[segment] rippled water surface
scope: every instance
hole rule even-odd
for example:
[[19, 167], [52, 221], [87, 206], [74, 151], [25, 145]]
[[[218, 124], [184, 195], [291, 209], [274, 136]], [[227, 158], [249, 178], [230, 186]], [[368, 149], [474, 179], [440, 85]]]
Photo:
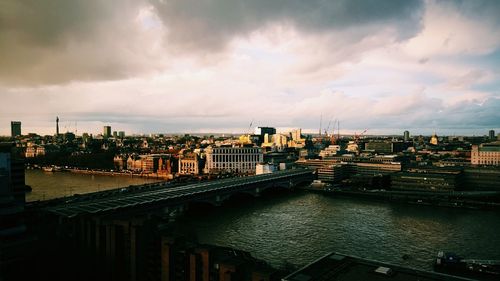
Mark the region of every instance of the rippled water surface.
[[[285, 261], [297, 265], [303, 265], [319, 257], [332, 251], [430, 270], [434, 256], [439, 250], [452, 251], [469, 258], [490, 259], [500, 259], [500, 212], [430, 207], [367, 201], [344, 198], [338, 198], [298, 191], [298, 192], [244, 200], [232, 201], [222, 207], [212, 208], [194, 208], [176, 221], [179, 229], [189, 235], [195, 235], [200, 242], [236, 248], [251, 252], [253, 256], [267, 261], [276, 266], [282, 266]], [[144, 183], [152, 181], [142, 178], [97, 176], [67, 173], [46, 173], [36, 170], [26, 172], [26, 182], [33, 187], [33, 192], [26, 196], [29, 201], [65, 196], [75, 193], [83, 193]], [[410, 259], [404, 260], [402, 255], [409, 255]]]
[[105, 190], [157, 181], [158, 180], [137, 177], [119, 176], [109, 176], [97, 175], [81, 174], [66, 172], [44, 172], [40, 170], [26, 170], [26, 177], [25, 175], [26, 184], [32, 186], [32, 192], [27, 193], [26, 197], [26, 201], [45, 200], [72, 195], [78, 193], [80, 194]]
[[[254, 256], [267, 261], [276, 266], [282, 265], [285, 261], [297, 265], [303, 265], [333, 251], [424, 269], [431, 270], [433, 258], [439, 250], [453, 251], [467, 257], [487, 259], [500, 259], [500, 213], [491, 211], [466, 210], [365, 201], [342, 198], [334, 198], [318, 194], [299, 192], [292, 195], [288, 194], [280, 198], [266, 198], [242, 204], [236, 204], [200, 211], [191, 211], [177, 222], [187, 231], [194, 232], [200, 242], [233, 247], [251, 252]], [[402, 255], [409, 255], [410, 259], [404, 260]]]

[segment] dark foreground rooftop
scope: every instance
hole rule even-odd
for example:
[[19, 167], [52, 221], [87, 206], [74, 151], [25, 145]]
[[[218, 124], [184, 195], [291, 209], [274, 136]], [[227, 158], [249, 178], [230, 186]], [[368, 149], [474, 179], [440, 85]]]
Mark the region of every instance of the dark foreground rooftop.
[[447, 280], [451, 281], [466, 280], [472, 280], [464, 278], [433, 272], [423, 271], [365, 259], [336, 253], [331, 253], [319, 259], [291, 274], [282, 279], [284, 281], [304, 281], [335, 280], [363, 281], [368, 280], [372, 281], [383, 280], [417, 280], [421, 281], [434, 280]]

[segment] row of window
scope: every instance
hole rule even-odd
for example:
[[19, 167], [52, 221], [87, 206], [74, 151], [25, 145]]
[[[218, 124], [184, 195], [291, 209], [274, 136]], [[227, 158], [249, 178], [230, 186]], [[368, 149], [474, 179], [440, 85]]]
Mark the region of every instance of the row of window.
[[209, 157], [209, 162], [258, 162], [262, 161], [262, 154], [239, 154], [235, 155], [211, 155], [211, 157]]
[[213, 154], [238, 154], [245, 153], [243, 154], [254, 153], [261, 153], [261, 149], [257, 148], [213, 148]]

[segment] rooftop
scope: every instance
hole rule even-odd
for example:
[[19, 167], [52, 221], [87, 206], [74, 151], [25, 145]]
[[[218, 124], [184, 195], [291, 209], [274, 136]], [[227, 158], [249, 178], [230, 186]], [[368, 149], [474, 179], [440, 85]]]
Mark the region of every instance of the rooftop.
[[331, 253], [315, 261], [282, 279], [284, 281], [307, 281], [320, 280], [324, 281], [333, 280], [345, 281], [366, 280], [374, 281], [383, 280], [418, 280], [422, 281], [433, 280], [449, 280], [447, 281], [470, 280], [463, 278], [434, 272], [422, 271], [413, 269], [361, 258], [335, 253]]

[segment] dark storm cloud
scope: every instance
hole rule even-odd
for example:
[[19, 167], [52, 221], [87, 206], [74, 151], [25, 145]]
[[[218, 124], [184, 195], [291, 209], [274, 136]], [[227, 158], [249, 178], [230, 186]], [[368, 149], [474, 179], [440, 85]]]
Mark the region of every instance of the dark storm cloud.
[[[300, 31], [313, 33], [347, 29], [354, 42], [386, 25], [396, 29], [399, 38], [406, 38], [415, 34], [420, 28], [419, 23], [423, 2], [414, 0], [404, 1], [391, 0], [381, 1], [342, 0], [338, 1], [316, 0], [307, 1], [297, 0], [178, 0], [158, 1], [154, 0], [122, 1], [90, 0], [5, 0], [0, 2], [0, 83], [7, 85], [29, 85], [58, 84], [70, 81], [86, 81], [119, 79], [142, 74], [160, 68], [157, 56], [165, 56], [169, 50], [220, 52], [233, 37], [248, 35], [252, 31], [275, 23], [288, 24]], [[155, 6], [153, 13], [157, 13], [168, 33], [164, 53], [150, 53], [146, 51], [151, 43], [144, 40], [135, 20], [140, 10], [150, 5]], [[343, 36], [342, 40], [348, 41], [352, 39]]]
[[334, 30], [347, 29], [358, 40], [383, 26], [391, 26], [395, 28], [399, 39], [411, 37], [420, 29], [420, 20], [423, 7], [423, 2], [416, 0], [403, 1], [393, 0], [380, 1], [370, 0], [341, 0], [337, 1], [323, 0], [311, 0], [307, 1], [299, 0], [202, 0], [151, 0], [164, 24], [170, 30], [169, 39], [176, 43], [181, 43], [183, 47], [191, 49], [214, 50], [220, 49], [233, 37], [246, 34], [259, 28], [273, 23], [289, 24], [302, 31], [309, 32], [326, 32]]
[[67, 0], [8, 0], [0, 2], [0, 82], [11, 84], [55, 84], [75, 80], [102, 80], [113, 79], [126, 76], [144, 68], [142, 58], [128, 55], [137, 49], [134, 43], [129, 46], [126, 40], [128, 35], [134, 32], [131, 22], [135, 17], [140, 6], [140, 2], [131, 1]]

